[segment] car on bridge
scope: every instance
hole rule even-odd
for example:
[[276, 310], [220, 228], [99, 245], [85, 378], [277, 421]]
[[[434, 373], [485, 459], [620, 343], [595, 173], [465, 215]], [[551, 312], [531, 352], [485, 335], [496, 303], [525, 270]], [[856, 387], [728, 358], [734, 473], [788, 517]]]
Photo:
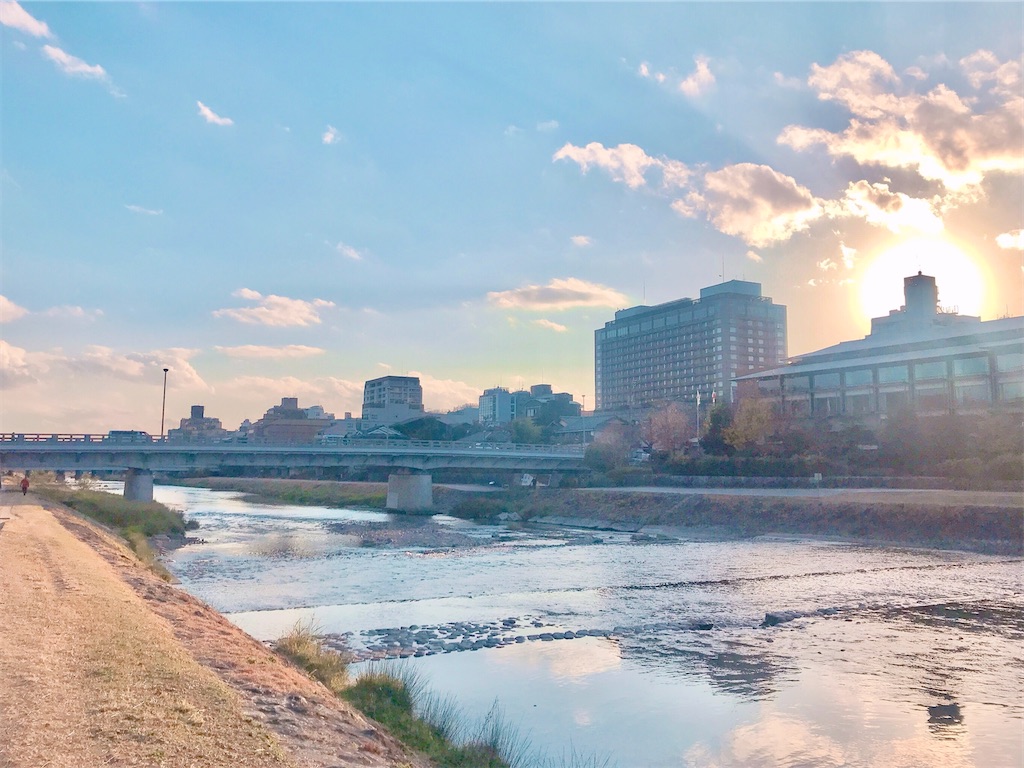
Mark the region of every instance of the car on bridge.
[[110, 430], [104, 438], [104, 442], [129, 443], [150, 443], [154, 440], [148, 432], [133, 430]]

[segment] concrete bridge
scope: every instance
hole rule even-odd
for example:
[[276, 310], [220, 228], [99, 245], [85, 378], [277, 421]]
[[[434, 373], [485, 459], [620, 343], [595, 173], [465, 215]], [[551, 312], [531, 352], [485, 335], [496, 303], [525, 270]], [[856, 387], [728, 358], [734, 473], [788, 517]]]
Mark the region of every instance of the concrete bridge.
[[338, 468], [381, 468], [389, 470], [387, 508], [404, 511], [424, 511], [432, 508], [432, 469], [457, 468], [554, 474], [583, 471], [583, 446], [518, 445], [499, 443], [471, 443], [413, 440], [336, 439], [315, 444], [215, 441], [178, 442], [130, 432], [104, 435], [0, 433], [0, 470], [63, 472], [125, 471], [125, 497], [134, 500], [153, 500], [153, 471]]

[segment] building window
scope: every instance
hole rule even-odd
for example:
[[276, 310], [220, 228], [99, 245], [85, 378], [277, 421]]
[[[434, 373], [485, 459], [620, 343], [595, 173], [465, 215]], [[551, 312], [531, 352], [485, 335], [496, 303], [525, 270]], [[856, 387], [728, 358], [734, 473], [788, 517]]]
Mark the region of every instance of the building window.
[[909, 381], [908, 369], [906, 365], [901, 365], [897, 366], [892, 366], [880, 367], [878, 370], [878, 377], [879, 383], [903, 383]]
[[847, 387], [860, 386], [867, 386], [873, 383], [872, 369], [862, 369], [858, 370], [845, 371], [845, 384]]
[[916, 381], [924, 381], [944, 379], [947, 377], [947, 366], [945, 361], [935, 361], [926, 363], [919, 363], [914, 366], [915, 378]]
[[953, 364], [953, 368], [955, 376], [985, 375], [989, 375], [989, 365], [987, 357], [954, 358]]

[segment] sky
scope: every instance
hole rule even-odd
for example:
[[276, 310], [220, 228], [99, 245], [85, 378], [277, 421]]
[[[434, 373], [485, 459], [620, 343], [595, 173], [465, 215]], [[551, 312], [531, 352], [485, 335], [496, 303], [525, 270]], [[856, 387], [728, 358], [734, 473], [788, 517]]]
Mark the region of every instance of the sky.
[[484, 388], [548, 383], [593, 408], [594, 332], [623, 308], [698, 296], [701, 288], [729, 279], [752, 280], [788, 311], [788, 351], [794, 355], [866, 335], [870, 318], [901, 305], [902, 277], [920, 270], [937, 277], [942, 307], [987, 319], [1024, 313], [1024, 42], [1024, 5], [1017, 3], [517, 3], [61, 3], [0, 1], [0, 195], [0, 431], [76, 433], [138, 428], [159, 435], [165, 366], [167, 429], [199, 403], [231, 429], [287, 398], [359, 415], [364, 381], [387, 374], [420, 376], [427, 409], [444, 411], [475, 400]]

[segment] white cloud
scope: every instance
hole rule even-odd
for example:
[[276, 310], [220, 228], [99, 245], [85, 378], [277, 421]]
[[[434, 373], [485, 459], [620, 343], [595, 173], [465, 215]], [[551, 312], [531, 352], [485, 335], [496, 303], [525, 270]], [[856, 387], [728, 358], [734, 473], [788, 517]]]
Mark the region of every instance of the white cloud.
[[838, 264], [830, 258], [826, 256], [826, 258], [816, 263], [817, 267], [823, 271], [834, 270], [838, 268]]
[[942, 83], [925, 93], [916, 93], [902, 82], [887, 62], [872, 51], [859, 51], [844, 55], [827, 68], [814, 65], [808, 82], [821, 99], [834, 101], [848, 109], [852, 116], [846, 129], [837, 132], [794, 125], [786, 126], [777, 141], [800, 152], [821, 144], [832, 157], [849, 157], [864, 165], [915, 170], [924, 180], [939, 182], [948, 190], [959, 190], [980, 184], [988, 173], [1015, 173], [1024, 169], [1024, 155], [1019, 151], [1024, 139], [1024, 125], [1021, 120], [1020, 67], [1018, 62], [1001, 63], [989, 52], [981, 51], [960, 61], [970, 81], [980, 87], [991, 84], [991, 91], [986, 98], [963, 97]]
[[688, 97], [693, 98], [707, 92], [716, 81], [714, 75], [711, 71], [709, 65], [710, 60], [705, 56], [697, 56], [695, 59], [696, 68], [694, 72], [684, 79], [679, 85], [679, 89]]
[[559, 126], [559, 121], [551, 119], [546, 121], [538, 122], [535, 129], [540, 132], [550, 132], [556, 130]]
[[804, 84], [801, 79], [793, 77], [788, 77], [780, 72], [774, 72], [772, 78], [774, 83], [779, 87], [794, 90], [800, 90], [804, 88]]
[[874, 226], [884, 227], [893, 233], [900, 234], [910, 230], [931, 235], [939, 234], [944, 228], [943, 220], [933, 209], [932, 205], [929, 201], [910, 197], [903, 193], [893, 193], [887, 184], [881, 183], [870, 184], [862, 180], [849, 185], [842, 200], [838, 204], [837, 215], [848, 215], [860, 218]]
[[690, 176], [690, 171], [684, 163], [667, 158], [655, 158], [648, 155], [639, 146], [632, 144], [621, 144], [615, 147], [608, 148], [597, 142], [592, 142], [581, 148], [568, 142], [554, 154], [553, 161], [568, 159], [578, 164], [585, 174], [592, 165], [605, 171], [616, 181], [624, 183], [633, 190], [647, 185], [646, 173], [651, 169], [661, 173], [663, 188], [684, 187]]
[[546, 329], [561, 333], [567, 332], [568, 328], [564, 325], [552, 321], [547, 319], [540, 319], [533, 321], [533, 324]]
[[434, 411], [446, 411], [468, 403], [476, 403], [481, 393], [481, 388], [459, 380], [445, 379], [440, 379], [421, 371], [410, 371], [409, 375], [419, 377], [424, 394], [424, 404], [427, 409]]
[[150, 209], [142, 206], [130, 204], [126, 204], [125, 208], [135, 213], [152, 216], [158, 216], [163, 214], [163, 209]]
[[334, 126], [328, 125], [322, 136], [322, 143], [326, 145], [330, 145], [340, 141], [344, 138]]
[[197, 101], [198, 113], [208, 123], [220, 126], [230, 126], [234, 124], [233, 120], [229, 118], [220, 116], [215, 113], [201, 101]]
[[0, 390], [11, 389], [25, 385], [38, 383], [38, 376], [46, 371], [46, 365], [37, 360], [25, 349], [11, 345], [0, 338]]
[[523, 129], [513, 124], [506, 127], [504, 131], [504, 135], [509, 137], [518, 135], [523, 132]]
[[577, 247], [586, 247], [592, 245], [593, 241], [591, 237], [584, 235], [575, 235], [570, 238], [573, 245]]
[[1014, 61], [1000, 62], [993, 52], [985, 50], [980, 50], [960, 60], [959, 64], [972, 87], [979, 90], [989, 83], [993, 84], [998, 93], [1020, 96], [1019, 87], [1021, 80], [1021, 61]]
[[336, 306], [331, 302], [320, 298], [309, 301], [274, 295], [265, 296], [250, 289], [242, 288], [232, 294], [240, 298], [258, 302], [257, 306], [242, 308], [227, 308], [216, 310], [212, 313], [214, 317], [224, 317], [248, 324], [257, 324], [278, 327], [304, 327], [321, 323], [320, 310]]
[[847, 269], [852, 269], [856, 263], [857, 249], [848, 246], [844, 243], [840, 241], [839, 246], [843, 265]]
[[62, 305], [49, 308], [40, 314], [44, 316], [58, 318], [69, 318], [79, 320], [94, 320], [104, 315], [103, 310], [99, 309], [88, 310], [80, 306], [72, 305]]
[[229, 357], [238, 358], [285, 359], [300, 358], [324, 354], [325, 350], [321, 348], [302, 345], [288, 345], [277, 347], [254, 345], [242, 345], [238, 346], [215, 346], [215, 350]]
[[7, 323], [19, 319], [29, 313], [29, 310], [16, 304], [5, 296], [0, 295], [0, 323]]
[[36, 19], [21, 7], [19, 3], [12, 0], [3, 0], [0, 4], [0, 24], [15, 29], [32, 36], [53, 39], [53, 34], [46, 23]]
[[739, 237], [750, 246], [761, 247], [789, 239], [793, 234], [807, 229], [810, 224], [823, 215], [822, 206], [806, 188], [798, 184], [793, 178], [780, 173], [767, 166], [744, 163], [726, 167], [704, 175], [704, 192], [691, 194], [686, 201], [675, 201], [672, 207], [683, 215], [693, 215], [694, 210], [704, 210], [718, 230], [726, 234]]
[[521, 288], [498, 292], [489, 292], [486, 297], [491, 304], [504, 309], [520, 309], [534, 311], [560, 311], [578, 307], [624, 307], [629, 302], [626, 296], [608, 287], [574, 278], [554, 279], [546, 286], [531, 285]]
[[759, 263], [763, 262], [763, 257], [757, 252], [752, 250], [748, 250], [746, 254], [746, 258], [756, 263]]
[[997, 235], [996, 242], [1000, 248], [1010, 250], [1020, 250], [1024, 251], [1024, 230], [1018, 229]]
[[168, 383], [169, 388], [208, 391], [212, 391], [188, 360], [197, 353], [197, 349], [171, 348], [146, 352], [136, 352], [122, 353], [105, 346], [95, 345], [86, 348], [82, 354], [63, 358], [60, 364], [76, 373], [127, 380], [150, 380], [154, 383], [162, 382], [162, 368], [169, 368]]
[[335, 247], [336, 252], [346, 258], [356, 261], [360, 261], [364, 258], [364, 254], [352, 246], [348, 245], [343, 242], [339, 242]]
[[267, 407], [278, 404], [281, 397], [299, 397], [301, 407], [308, 407], [315, 404], [323, 405], [327, 411], [357, 411], [362, 402], [364, 382], [356, 382], [334, 377], [318, 377], [307, 380], [292, 376], [278, 377], [250, 376], [241, 376], [218, 385], [218, 392], [225, 392], [233, 396], [250, 400], [261, 398], [267, 403]]
[[45, 44], [42, 48], [44, 55], [56, 64], [61, 71], [71, 76], [107, 81], [108, 77], [107, 73], [101, 65], [91, 65], [57, 47]]

